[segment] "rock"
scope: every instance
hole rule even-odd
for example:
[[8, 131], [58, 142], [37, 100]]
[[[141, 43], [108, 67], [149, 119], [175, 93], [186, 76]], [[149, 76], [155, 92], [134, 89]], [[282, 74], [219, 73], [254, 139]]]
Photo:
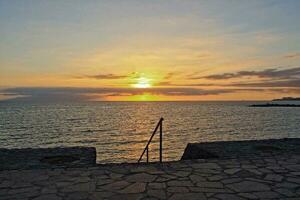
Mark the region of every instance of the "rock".
[[209, 188], [223, 188], [223, 184], [219, 182], [201, 182], [197, 184], [198, 187]]
[[145, 173], [137, 173], [139, 174], [130, 175], [125, 178], [128, 182], [151, 182], [155, 180], [157, 176], [156, 175], [152, 175]]
[[196, 182], [201, 182], [206, 181], [206, 178], [202, 177], [203, 176], [195, 175], [194, 174], [189, 176], [192, 181], [193, 182], [198, 183]]
[[189, 200], [205, 200], [207, 199], [203, 193], [187, 193], [183, 194], [175, 194], [171, 196], [170, 200], [186, 200], [184, 199]]
[[153, 182], [155, 183], [149, 183], [148, 186], [149, 188], [154, 189], [161, 189], [166, 188], [166, 184], [164, 183], [157, 183]]
[[180, 170], [176, 171], [176, 172], [172, 174], [178, 177], [186, 177], [190, 175], [192, 173], [188, 171], [178, 171]]
[[239, 193], [238, 195], [244, 198], [249, 199], [258, 199], [258, 197], [251, 193]]
[[218, 164], [214, 163], [195, 163], [197, 164], [192, 164], [191, 167], [195, 169], [220, 169], [220, 166]]
[[167, 190], [168, 192], [173, 193], [185, 193], [189, 192], [189, 189], [186, 187], [168, 187]]
[[287, 178], [286, 180], [289, 182], [295, 183], [300, 185], [300, 177], [296, 177], [298, 178]]
[[272, 191], [265, 191], [263, 192], [254, 192], [253, 194], [255, 195], [261, 199], [273, 199], [277, 198], [276, 199], [281, 197], [282, 196], [277, 193]]
[[281, 175], [275, 174], [267, 174], [267, 176], [263, 179], [270, 181], [281, 182], [283, 178]]
[[189, 189], [191, 192], [212, 193], [234, 193], [228, 190], [229, 189], [219, 188], [209, 188], [193, 187], [189, 187]]
[[130, 185], [122, 190], [117, 192], [121, 193], [141, 193], [145, 191], [146, 187], [146, 183], [132, 183], [134, 184]]
[[230, 169], [227, 169], [223, 171], [227, 174], [230, 174], [231, 175], [236, 173], [242, 170], [239, 168], [234, 168]]
[[299, 187], [299, 184], [292, 183], [288, 182], [282, 182], [284, 183], [280, 183], [276, 184], [276, 187], [281, 188], [295, 188]]
[[217, 194], [215, 197], [221, 200], [244, 200], [244, 198], [238, 196], [233, 194]]
[[208, 180], [211, 181], [218, 181], [224, 179], [224, 176], [216, 175], [215, 175], [211, 177], [208, 177]]
[[43, 194], [55, 194], [57, 191], [56, 187], [52, 186], [48, 187], [44, 187], [41, 192]]
[[89, 194], [85, 192], [76, 192], [69, 194], [66, 199], [67, 200], [84, 200], [88, 199]]
[[223, 184], [227, 184], [240, 182], [244, 179], [238, 178], [229, 178], [225, 179], [221, 181]]
[[42, 195], [35, 198], [32, 200], [59, 200], [63, 199], [55, 194], [44, 194], [46, 195]]
[[116, 195], [109, 198], [109, 200], [139, 200], [143, 199], [143, 195], [141, 194], [119, 194], [121, 195]]
[[108, 198], [112, 196], [113, 195], [115, 194], [111, 192], [95, 192], [91, 195], [91, 199], [96, 200]]
[[182, 181], [175, 180], [167, 182], [167, 185], [170, 186], [176, 186], [180, 187], [185, 186], [193, 186], [193, 183], [190, 181]]
[[104, 189], [112, 191], [115, 190], [119, 190], [124, 188], [128, 186], [129, 184], [130, 186], [130, 183], [126, 181], [122, 181], [124, 180], [120, 181], [117, 181], [104, 186], [103, 187]]
[[1, 181], [0, 186], [0, 188], [6, 188], [11, 187], [14, 183], [12, 181], [4, 180], [6, 181]]
[[263, 191], [269, 191], [270, 189], [271, 188], [267, 185], [262, 183], [250, 181], [242, 181], [242, 182], [230, 184], [226, 186], [228, 187], [236, 192], [246, 192]]
[[274, 191], [285, 196], [290, 197], [295, 197], [297, 194], [293, 192], [292, 191], [285, 188], [278, 188], [274, 189]]
[[95, 184], [89, 183], [79, 183], [77, 184], [71, 185], [61, 189], [61, 191], [66, 192], [90, 192], [95, 190]]
[[149, 190], [148, 189], [147, 193], [149, 196], [158, 198], [159, 199], [166, 199], [166, 192], [163, 190], [151, 190], [153, 189]]

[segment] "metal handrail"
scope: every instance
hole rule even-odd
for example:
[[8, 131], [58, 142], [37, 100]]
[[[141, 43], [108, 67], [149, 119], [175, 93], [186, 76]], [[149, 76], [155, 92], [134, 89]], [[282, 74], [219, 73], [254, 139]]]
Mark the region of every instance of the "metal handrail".
[[149, 146], [152, 140], [152, 139], [156, 133], [159, 127], [160, 129], [160, 142], [159, 159], [160, 163], [162, 163], [162, 123], [164, 119], [162, 118], [160, 118], [159, 122], [158, 122], [156, 127], [153, 132], [149, 140], [148, 141], [147, 145], [145, 147], [143, 152], [140, 157], [138, 161], [139, 164], [142, 159], [146, 151], [147, 161], [148, 164], [149, 160]]

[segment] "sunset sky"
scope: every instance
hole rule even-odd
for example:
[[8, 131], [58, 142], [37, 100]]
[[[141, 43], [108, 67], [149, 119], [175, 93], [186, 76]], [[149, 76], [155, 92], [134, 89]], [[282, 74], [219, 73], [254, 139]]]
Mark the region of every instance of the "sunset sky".
[[195, 100], [263, 100], [291, 96], [300, 96], [300, 0], [260, 0], [254, 1], [242, 0], [212, 1], [196, 0], [128, 0], [78, 1], [38, 0], [34, 1], [0, 0], [0, 99], [63, 101], [83, 101], [110, 100], [114, 101]]

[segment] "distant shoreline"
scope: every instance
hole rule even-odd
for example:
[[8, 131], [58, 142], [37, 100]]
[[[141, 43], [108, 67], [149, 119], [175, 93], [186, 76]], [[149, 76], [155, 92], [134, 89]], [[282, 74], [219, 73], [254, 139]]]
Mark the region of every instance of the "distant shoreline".
[[274, 99], [271, 101], [300, 101], [300, 98], [290, 97], [284, 97], [280, 99]]
[[248, 107], [300, 107], [300, 105], [292, 104], [274, 104], [269, 103], [265, 104], [257, 104], [251, 105]]

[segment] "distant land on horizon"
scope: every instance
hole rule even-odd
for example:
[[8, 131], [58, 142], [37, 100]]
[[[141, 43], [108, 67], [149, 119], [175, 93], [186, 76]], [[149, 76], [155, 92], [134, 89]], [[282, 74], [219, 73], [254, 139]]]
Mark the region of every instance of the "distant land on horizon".
[[300, 97], [284, 97], [280, 99], [274, 99], [271, 101], [300, 101]]
[[[254, 104], [249, 106], [252, 107], [300, 107], [300, 98], [296, 97], [284, 97], [280, 99], [273, 99], [271, 104], [270, 102], [269, 102], [265, 104]], [[272, 103], [275, 102], [277, 103]]]

